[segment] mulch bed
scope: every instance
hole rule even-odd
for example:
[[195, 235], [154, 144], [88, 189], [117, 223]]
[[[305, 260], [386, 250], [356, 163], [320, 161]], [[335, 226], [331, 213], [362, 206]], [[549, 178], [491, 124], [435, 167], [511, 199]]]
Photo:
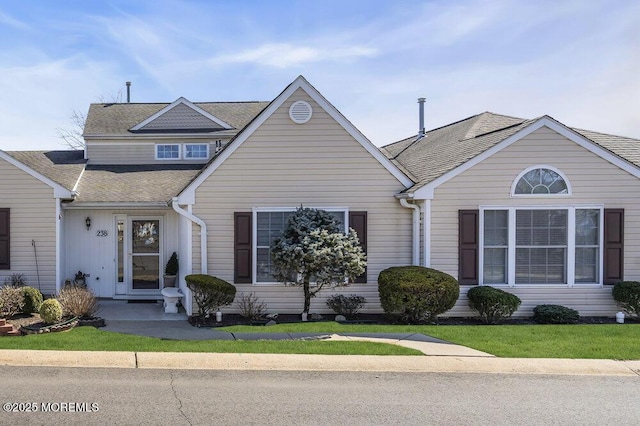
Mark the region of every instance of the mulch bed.
[[38, 313], [32, 314], [19, 314], [14, 316], [7, 320], [7, 322], [14, 325], [15, 329], [21, 329], [24, 334], [40, 334], [49, 330], [48, 332], [57, 331], [65, 331], [73, 328], [77, 326], [88, 326], [101, 327], [105, 326], [105, 320], [99, 317], [77, 319], [74, 323], [68, 320], [68, 319], [59, 324], [51, 325], [45, 324]]
[[[248, 325], [263, 326], [270, 320], [252, 321], [238, 314], [230, 314], [224, 313], [222, 322], [216, 322], [215, 315], [205, 318], [194, 316], [189, 317], [190, 324], [195, 327], [222, 327], [236, 325]], [[354, 317], [347, 320], [345, 323], [352, 324], [366, 324], [395, 325], [404, 324], [397, 319], [391, 318], [383, 314], [359, 314]], [[485, 325], [479, 318], [456, 317], [438, 318], [437, 325]], [[611, 317], [580, 317], [578, 324], [616, 324], [616, 319]], [[302, 322], [300, 314], [279, 314], [274, 321], [279, 324], [286, 323], [297, 323]], [[538, 324], [531, 318], [513, 318], [502, 321], [500, 325], [533, 325]], [[321, 319], [312, 319], [308, 322], [329, 321], [333, 321], [335, 316], [334, 314], [321, 315]], [[625, 317], [625, 323], [640, 323], [640, 320]], [[426, 322], [419, 325], [425, 325], [436, 324]]]
[[78, 324], [78, 318], [72, 318], [64, 321], [60, 323], [52, 324], [48, 324], [44, 322], [39, 322], [21, 326], [20, 330], [24, 334], [40, 334], [54, 332], [59, 332], [71, 330], [73, 328]]

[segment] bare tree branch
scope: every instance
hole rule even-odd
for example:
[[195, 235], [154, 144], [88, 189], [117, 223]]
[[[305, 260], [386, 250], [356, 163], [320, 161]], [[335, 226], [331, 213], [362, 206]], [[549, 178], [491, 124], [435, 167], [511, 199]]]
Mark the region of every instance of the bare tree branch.
[[[57, 128], [56, 133], [59, 138], [62, 139], [62, 143], [72, 150], [83, 150], [85, 147], [85, 142], [83, 137], [83, 133], [87, 118], [85, 114], [74, 109], [69, 116], [70, 124], [70, 128]], [[98, 103], [122, 103], [123, 93], [122, 89], [117, 92], [105, 95], [101, 95], [96, 98]]]
[[62, 139], [64, 144], [69, 148], [75, 150], [82, 150], [85, 146], [84, 139], [82, 135], [85, 126], [86, 118], [86, 114], [73, 110], [69, 117], [71, 127], [67, 128], [57, 128], [56, 131], [58, 137]]

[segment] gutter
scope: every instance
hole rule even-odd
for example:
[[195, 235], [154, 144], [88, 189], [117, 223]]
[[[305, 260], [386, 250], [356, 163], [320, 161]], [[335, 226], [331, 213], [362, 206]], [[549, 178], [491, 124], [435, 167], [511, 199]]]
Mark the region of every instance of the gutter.
[[207, 262], [208, 258], [207, 251], [207, 228], [205, 222], [201, 219], [189, 212], [179, 207], [178, 198], [174, 196], [171, 203], [173, 210], [177, 212], [180, 215], [199, 225], [201, 230], [200, 234], [201, 252], [201, 274], [207, 274], [208, 272]]
[[136, 209], [165, 209], [169, 206], [167, 202], [81, 202], [75, 201], [71, 204], [64, 204], [62, 208], [67, 209]]
[[399, 198], [399, 201], [402, 207], [412, 209], [413, 229], [412, 236], [412, 261], [413, 265], [418, 266], [420, 265], [420, 206], [408, 202], [406, 198]]

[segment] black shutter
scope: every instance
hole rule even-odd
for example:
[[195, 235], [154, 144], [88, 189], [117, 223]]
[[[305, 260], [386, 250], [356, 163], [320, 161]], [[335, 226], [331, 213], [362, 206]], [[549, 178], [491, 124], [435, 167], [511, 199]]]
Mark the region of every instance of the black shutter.
[[459, 210], [459, 258], [458, 256], [459, 267], [458, 280], [460, 285], [467, 285], [478, 284], [479, 280], [479, 270], [478, 266], [479, 260], [479, 210]]
[[252, 283], [252, 212], [234, 212], [234, 283]]
[[10, 269], [10, 209], [6, 208], [1, 208], [0, 211], [0, 269], [6, 270]]
[[604, 284], [614, 284], [623, 281], [624, 271], [624, 209], [604, 209], [604, 269], [603, 267]]
[[[349, 227], [353, 229], [356, 233], [358, 237], [361, 247], [365, 254], [367, 253], [367, 211], [349, 211]], [[366, 267], [364, 273], [354, 279], [354, 283], [367, 283], [367, 271]]]

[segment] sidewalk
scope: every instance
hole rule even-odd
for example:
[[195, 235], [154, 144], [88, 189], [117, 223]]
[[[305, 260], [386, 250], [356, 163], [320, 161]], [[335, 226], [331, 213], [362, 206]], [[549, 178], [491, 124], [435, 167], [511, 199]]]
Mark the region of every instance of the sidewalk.
[[311, 355], [247, 354], [219, 353], [178, 353], [46, 351], [0, 350], [0, 365], [15, 366], [95, 367], [162, 369], [252, 370], [285, 371], [356, 371], [379, 372], [446, 373], [540, 374], [567, 375], [640, 376], [640, 361], [591, 360], [575, 359], [522, 359], [489, 357], [429, 356], [377, 356]]

